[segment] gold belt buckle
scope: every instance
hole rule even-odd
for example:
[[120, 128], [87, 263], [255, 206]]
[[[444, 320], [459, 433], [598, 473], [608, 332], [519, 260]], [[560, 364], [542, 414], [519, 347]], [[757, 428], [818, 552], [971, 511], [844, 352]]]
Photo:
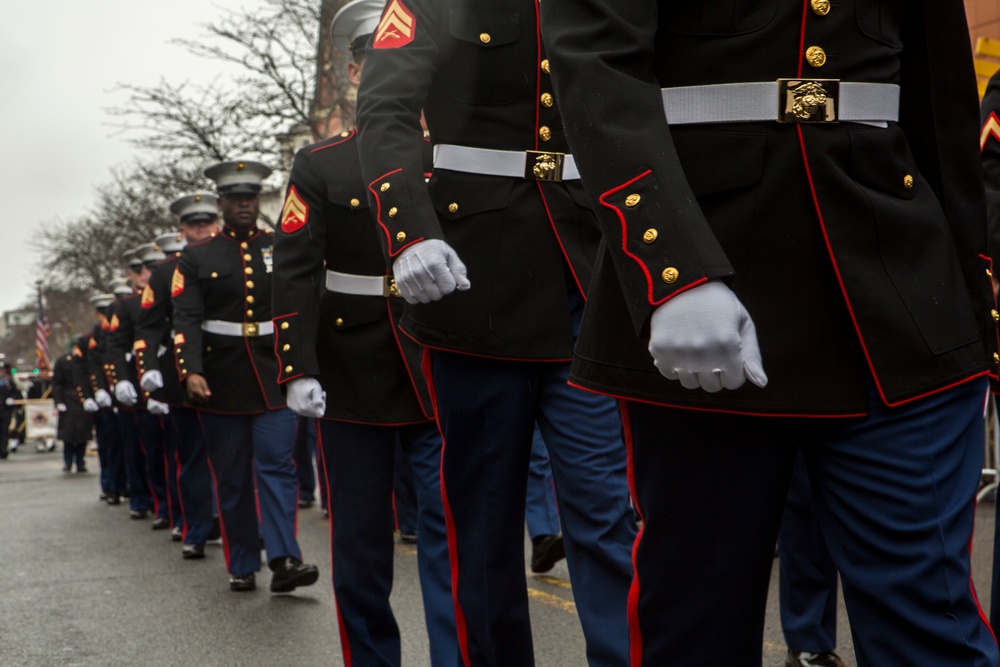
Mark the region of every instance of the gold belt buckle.
[[556, 152], [526, 151], [524, 179], [551, 182], [561, 182], [563, 178], [563, 170], [565, 159], [565, 154]]
[[778, 110], [777, 121], [783, 123], [838, 123], [839, 79], [777, 79], [778, 87]]
[[258, 323], [254, 322], [242, 322], [242, 333], [244, 337], [255, 337], [259, 335], [259, 330]]
[[392, 297], [399, 297], [400, 295], [394, 279], [392, 276], [385, 276], [383, 279], [383, 297], [387, 298]]

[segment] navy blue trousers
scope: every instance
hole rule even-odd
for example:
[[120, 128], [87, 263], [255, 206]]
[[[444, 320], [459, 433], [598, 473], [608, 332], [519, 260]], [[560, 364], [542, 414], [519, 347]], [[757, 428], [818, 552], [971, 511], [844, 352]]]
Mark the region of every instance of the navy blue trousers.
[[796, 458], [779, 534], [779, 589], [781, 626], [789, 649], [798, 652], [822, 653], [835, 650], [838, 578], [836, 568], [820, 530], [808, 474], [804, 460], [800, 453]]
[[135, 410], [140, 443], [143, 451], [146, 467], [146, 475], [153, 502], [153, 511], [155, 516], [167, 519], [171, 525], [181, 525], [181, 513], [176, 483], [176, 463], [174, 459], [174, 446], [172, 428], [172, 421], [151, 413], [147, 410]]
[[263, 535], [268, 562], [284, 557], [302, 558], [297, 539], [297, 480], [293, 456], [296, 415], [286, 407], [258, 414], [228, 415], [200, 412], [209, 460], [215, 481], [228, 571], [233, 574], [248, 574], [261, 570], [259, 536]]
[[886, 408], [872, 389], [866, 419], [788, 419], [702, 413], [627, 402], [623, 404], [633, 492], [644, 525], [634, 552], [636, 571], [629, 607], [632, 667], [760, 665], [765, 606], [774, 546], [799, 443], [814, 491], [818, 522], [841, 577], [859, 667], [935, 666], [996, 667], [1000, 655], [971, 586], [969, 544], [973, 526], [975, 493], [981, 472], [985, 381], [976, 381], [900, 407]]
[[152, 497], [147, 477], [146, 460], [140, 440], [136, 410], [119, 409], [116, 416], [121, 440], [124, 459], [130, 510], [137, 511], [149, 511], [152, 507]]
[[534, 539], [540, 536], [552, 535], [560, 532], [559, 520], [555, 494], [555, 490], [549, 456], [540, 430], [536, 427], [533, 434], [528, 472], [525, 519], [530, 539]]
[[121, 435], [119, 428], [117, 415], [110, 410], [100, 410], [94, 414], [95, 430], [95, 436], [98, 448], [102, 492], [109, 495], [119, 496], [127, 493], [127, 481]]
[[314, 501], [316, 497], [316, 476], [314, 464], [316, 456], [316, 427], [315, 420], [297, 415], [294, 453], [298, 482], [298, 496], [300, 500]]
[[197, 412], [193, 408], [175, 407], [170, 409], [173, 422], [173, 434], [176, 441], [176, 455], [178, 470], [178, 491], [183, 518], [184, 532], [183, 538], [185, 544], [204, 544], [211, 530], [213, 517], [213, 494], [211, 474], [209, 468], [204, 436]]
[[415, 481], [407, 453], [401, 444], [397, 442], [394, 464], [393, 495], [393, 503], [396, 521], [395, 528], [401, 532], [416, 532], [418, 520], [418, 502]]
[[562, 525], [568, 566], [591, 667], [621, 667], [627, 664], [626, 600], [632, 572], [630, 553], [636, 528], [629, 507], [619, 413], [613, 400], [567, 386], [569, 363], [505, 361], [431, 350], [424, 368], [433, 385], [444, 444], [442, 475], [460, 642], [467, 666], [510, 665], [529, 667], [534, 664], [526, 587], [524, 555], [524, 526], [529, 458], [536, 422], [548, 448]]
[[400, 633], [389, 603], [393, 579], [394, 542], [392, 497], [395, 455], [398, 442], [411, 465], [418, 500], [417, 543], [418, 569], [433, 667], [459, 667], [460, 662], [450, 584], [447, 536], [440, 492], [441, 438], [433, 422], [399, 426], [366, 425], [322, 419], [320, 423], [322, 458], [330, 494], [331, 545], [334, 588], [345, 664], [367, 667], [400, 667]]

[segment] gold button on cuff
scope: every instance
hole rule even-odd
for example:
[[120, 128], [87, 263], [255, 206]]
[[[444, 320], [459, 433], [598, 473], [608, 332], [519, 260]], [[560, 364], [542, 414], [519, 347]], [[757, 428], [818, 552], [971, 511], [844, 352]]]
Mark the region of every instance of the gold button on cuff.
[[641, 200], [641, 196], [638, 194], [631, 194], [626, 197], [625, 202], [626, 207], [632, 208], [638, 205]]
[[459, 209], [459, 205], [458, 204], [453, 202], [454, 203], [450, 203], [448, 207], [448, 211], [452, 213], [456, 213]]
[[903, 179], [903, 185], [905, 189], [909, 190], [913, 188], [915, 184], [915, 180], [912, 175], [906, 174]]
[[995, 309], [991, 310], [992, 319], [993, 318], [995, 322], [1000, 322], [1000, 311], [999, 311]]
[[487, 33], [481, 33], [479, 37], [481, 42], [485, 44], [489, 44], [491, 40], [491, 36]]
[[335, 321], [336, 326], [339, 327], [343, 326], [344, 322], [345, 321], [341, 318], [337, 318]]
[[344, 131], [339, 135], [343, 138], [350, 136], [350, 132], [348, 131]]
[[245, 274], [250, 275], [254, 274], [253, 273], [253, 271], [252, 267], [246, 267], [245, 270]]
[[249, 254], [244, 254], [243, 257], [244, 261], [250, 261], [252, 260], [252, 256]]
[[282, 349], [286, 352], [290, 350], [290, 344], [285, 344]]
[[253, 289], [255, 286], [254, 282], [249, 280], [245, 282], [247, 289]]
[[352, 198], [349, 204], [353, 207], [358, 207], [360, 204], [360, 200], [356, 198]]
[[247, 242], [242, 242], [240, 245], [241, 249], [245, 250], [249, 247]]
[[994, 352], [993, 357], [994, 364], [1000, 364], [1000, 354]]
[[987, 276], [992, 278], [993, 274], [991, 270], [990, 269], [986, 269], [986, 274]]
[[288, 322], [283, 322], [280, 326], [281, 330], [285, 330], [289, 329], [289, 325], [290, 326]]
[[184, 359], [180, 359], [179, 358], [178, 363], [182, 364], [186, 362], [185, 361]]
[[647, 229], [643, 235], [643, 241], [647, 244], [651, 244], [655, 242], [658, 237], [658, 233], [656, 229], [651, 228]]
[[218, 277], [218, 273], [216, 272], [212, 272], [211, 275], [212, 278], [216, 278]]
[[542, 94], [540, 99], [541, 103], [544, 107], [551, 108], [554, 104], [554, 98], [552, 94], [547, 92]]
[[390, 183], [386, 182], [385, 182], [381, 184], [380, 189], [381, 192], [385, 192], [389, 190], [391, 186], [390, 187]]
[[251, 295], [248, 295], [246, 298], [247, 303], [253, 304], [255, 302], [255, 298]]
[[178, 348], [175, 349], [175, 351], [177, 354], [181, 353], [182, 349], [178, 347]]
[[543, 126], [539, 128], [539, 137], [544, 141], [548, 141], [551, 139], [552, 135], [551, 129], [547, 126]]
[[289, 365], [290, 366], [286, 366], [284, 370], [285, 370], [286, 373], [289, 373], [293, 371], [293, 366]]
[[391, 218], [396, 216], [398, 212], [398, 208], [396, 207], [391, 207], [388, 212], [388, 216]]
[[676, 282], [679, 276], [679, 271], [673, 267], [669, 267], [664, 269], [661, 275], [663, 281], [668, 284], [672, 284]]
[[815, 46], [811, 46], [806, 51], [805, 57], [809, 65], [816, 68], [821, 67], [827, 62], [827, 56], [825, 52], [821, 47]]
[[550, 64], [548, 59], [543, 59], [540, 64], [541, 69], [545, 74], [550, 74]]
[[816, 15], [823, 16], [827, 15], [831, 9], [831, 4], [829, 0], [811, 0], [810, 5], [812, 10]]
[[396, 236], [396, 241], [401, 243], [405, 241], [406, 240], [406, 236], [405, 232], [398, 232]]

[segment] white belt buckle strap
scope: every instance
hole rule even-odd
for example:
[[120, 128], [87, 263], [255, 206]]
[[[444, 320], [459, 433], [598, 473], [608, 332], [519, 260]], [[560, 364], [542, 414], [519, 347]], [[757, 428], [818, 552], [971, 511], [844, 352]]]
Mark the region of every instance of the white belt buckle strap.
[[364, 296], [389, 297], [398, 297], [399, 293], [394, 280], [391, 276], [377, 276], [350, 274], [327, 270], [325, 283], [328, 291], [345, 294]]
[[572, 155], [554, 151], [514, 151], [478, 148], [447, 144], [436, 144], [434, 148], [434, 168], [478, 174], [552, 182], [559, 182], [579, 179], [580, 175]]
[[254, 337], [270, 335], [274, 333], [274, 327], [272, 322], [231, 322], [216, 320], [207, 320], [202, 322], [201, 329], [207, 332], [219, 335], [246, 337]]
[[753, 82], [665, 88], [661, 91], [667, 120], [669, 125], [766, 121], [786, 123], [822, 123], [853, 122], [882, 125], [898, 120], [899, 85], [855, 82], [844, 82], [838, 79], [822, 79], [790, 78], [769, 82]]

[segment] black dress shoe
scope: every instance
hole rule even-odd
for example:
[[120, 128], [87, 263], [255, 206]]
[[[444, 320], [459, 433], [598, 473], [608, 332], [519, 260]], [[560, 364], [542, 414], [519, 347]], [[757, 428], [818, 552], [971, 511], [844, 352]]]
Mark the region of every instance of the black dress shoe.
[[116, 494], [108, 494], [106, 498], [107, 505], [120, 505], [121, 501], [120, 497]]
[[88, 473], [88, 469], [84, 466], [80, 466], [82, 467], [78, 467], [76, 472], [79, 474], [82, 473]]
[[559, 560], [565, 558], [565, 553], [561, 532], [553, 535], [544, 535], [533, 538], [532, 543], [531, 571], [535, 573], [542, 573], [550, 571]]
[[270, 562], [269, 567], [273, 573], [270, 588], [270, 592], [281, 593], [290, 592], [301, 586], [308, 586], [314, 584], [318, 579], [318, 568], [314, 565], [307, 565], [292, 557], [283, 557]]
[[322, 508], [322, 518], [325, 519], [329, 519], [329, 510], [326, 508]]
[[183, 527], [177, 526], [172, 529], [171, 534], [171, 540], [175, 542], [180, 542], [183, 538]]
[[399, 536], [401, 543], [408, 544], [417, 544], [417, 531], [400, 531]]
[[299, 499], [297, 504], [299, 508], [305, 509], [313, 506], [315, 500], [309, 499]]
[[789, 649], [785, 663], [785, 667], [845, 667], [844, 663], [838, 655], [834, 652], [813, 653], [809, 652], [796, 652]]
[[231, 575], [229, 579], [229, 586], [231, 591], [252, 591], [256, 589], [255, 578], [254, 573], [250, 573], [246, 574], [241, 574]]
[[204, 545], [198, 544], [184, 544], [182, 548], [182, 558], [187, 559], [200, 559], [205, 557]]
[[99, 501], [106, 502], [109, 495], [103, 492], [99, 495]]
[[157, 516], [153, 521], [151, 525], [151, 530], [161, 530], [166, 529], [170, 527], [170, 523], [169, 518]]
[[131, 519], [135, 520], [139, 520], [147, 518], [148, 514], [147, 510], [130, 510], [129, 515]]

